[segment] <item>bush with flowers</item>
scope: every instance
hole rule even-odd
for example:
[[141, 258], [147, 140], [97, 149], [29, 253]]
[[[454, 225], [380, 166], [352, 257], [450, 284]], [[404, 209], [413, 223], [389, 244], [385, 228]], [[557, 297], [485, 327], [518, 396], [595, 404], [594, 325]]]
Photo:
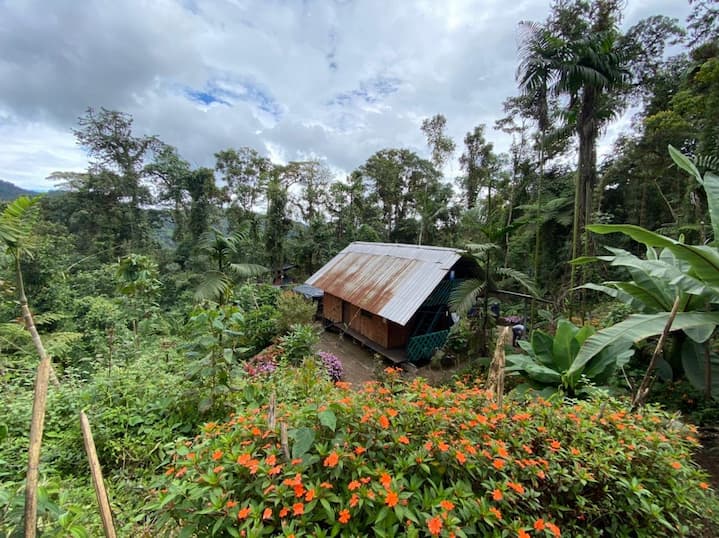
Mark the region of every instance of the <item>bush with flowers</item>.
[[320, 381], [306, 401], [285, 406], [282, 394], [272, 413], [263, 402], [249, 402], [225, 424], [208, 423], [197, 438], [178, 444], [152, 507], [158, 527], [183, 536], [462, 536], [710, 536], [719, 521], [719, 504], [704, 475], [690, 460], [697, 443], [694, 430], [653, 407], [632, 415], [615, 400], [568, 403], [546, 400], [506, 401], [500, 409], [479, 386], [459, 383], [450, 388], [433, 388], [420, 379], [405, 383], [392, 371], [386, 381], [356, 389], [341, 381], [336, 387]]

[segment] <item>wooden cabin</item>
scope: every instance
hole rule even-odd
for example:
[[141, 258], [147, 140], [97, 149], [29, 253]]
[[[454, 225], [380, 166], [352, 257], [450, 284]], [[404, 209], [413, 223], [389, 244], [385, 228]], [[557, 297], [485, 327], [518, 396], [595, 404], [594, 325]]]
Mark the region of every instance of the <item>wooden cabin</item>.
[[427, 360], [446, 341], [452, 321], [448, 307], [449, 295], [459, 281], [472, 273], [474, 263], [458, 249], [400, 244], [353, 242], [307, 280], [307, 284], [323, 291], [322, 315], [324, 319], [395, 362]]

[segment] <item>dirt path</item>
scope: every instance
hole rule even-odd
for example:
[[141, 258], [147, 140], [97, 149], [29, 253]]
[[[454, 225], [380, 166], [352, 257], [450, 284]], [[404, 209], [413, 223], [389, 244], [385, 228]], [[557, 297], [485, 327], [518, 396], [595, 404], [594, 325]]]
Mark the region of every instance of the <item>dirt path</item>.
[[[316, 350], [329, 352], [337, 356], [342, 362], [344, 370], [343, 380], [358, 385], [378, 379], [376, 373], [392, 364], [380, 356], [354, 342], [350, 336], [346, 336], [330, 331], [325, 331], [321, 336]], [[436, 370], [426, 366], [415, 368], [410, 366], [405, 369], [407, 377], [421, 376], [427, 379], [430, 384], [438, 384], [451, 378], [458, 368]]]

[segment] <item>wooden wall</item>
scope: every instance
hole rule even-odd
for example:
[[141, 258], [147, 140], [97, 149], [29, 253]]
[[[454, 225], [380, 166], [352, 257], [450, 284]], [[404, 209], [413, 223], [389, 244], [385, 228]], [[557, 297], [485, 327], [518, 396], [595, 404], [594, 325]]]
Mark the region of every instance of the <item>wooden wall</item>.
[[340, 323], [343, 321], [342, 314], [342, 305], [343, 301], [339, 298], [325, 292], [323, 299], [323, 314], [324, 318], [336, 323]]
[[386, 348], [388, 347], [388, 322], [380, 316], [363, 312], [357, 317], [361, 318], [361, 333], [368, 338]]
[[388, 325], [388, 343], [387, 348], [401, 348], [407, 345], [410, 335], [410, 329], [409, 325], [405, 326], [400, 325], [389, 320]]

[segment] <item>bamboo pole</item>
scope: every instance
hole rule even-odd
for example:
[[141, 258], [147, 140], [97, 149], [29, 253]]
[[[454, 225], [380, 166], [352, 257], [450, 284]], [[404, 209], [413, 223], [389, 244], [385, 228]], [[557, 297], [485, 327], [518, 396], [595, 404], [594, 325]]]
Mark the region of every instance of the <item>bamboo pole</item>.
[[15, 255], [15, 264], [18, 293], [24, 324], [40, 357], [35, 383], [28, 453], [28, 463], [26, 475], [25, 503], [24, 512], [24, 538], [35, 538], [37, 531], [37, 494], [39, 478], [39, 469], [40, 453], [42, 442], [47, 395], [50, 376], [52, 368], [51, 362], [36, 328], [28, 303], [24, 288], [19, 255]]
[[105, 535], [106, 538], [115, 538], [116, 536], [112, 518], [112, 514], [104, 483], [101, 469], [97, 455], [95, 446], [89, 422], [84, 411], [80, 411], [80, 419], [85, 449], [87, 454], [96, 496], [98, 503]]

